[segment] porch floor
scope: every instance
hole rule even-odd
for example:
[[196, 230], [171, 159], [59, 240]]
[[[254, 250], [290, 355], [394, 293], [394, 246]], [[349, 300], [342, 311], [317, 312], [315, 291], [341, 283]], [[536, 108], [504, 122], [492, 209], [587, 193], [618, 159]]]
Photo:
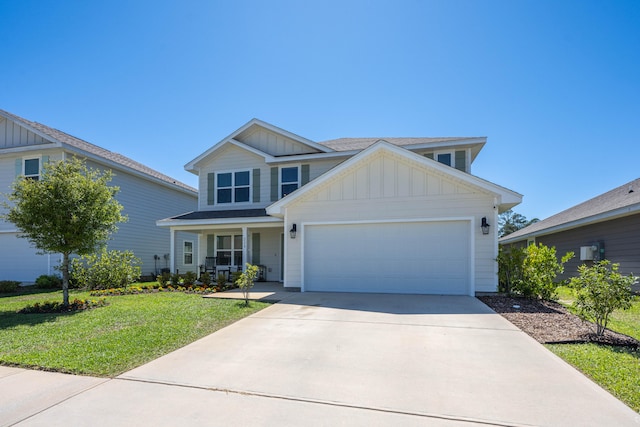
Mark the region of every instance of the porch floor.
[[[248, 295], [250, 300], [254, 300], [268, 302], [279, 302], [296, 294], [296, 292], [286, 291], [281, 282], [256, 282]], [[237, 288], [231, 290], [203, 295], [203, 298], [236, 299], [241, 300], [245, 299], [241, 289]]]

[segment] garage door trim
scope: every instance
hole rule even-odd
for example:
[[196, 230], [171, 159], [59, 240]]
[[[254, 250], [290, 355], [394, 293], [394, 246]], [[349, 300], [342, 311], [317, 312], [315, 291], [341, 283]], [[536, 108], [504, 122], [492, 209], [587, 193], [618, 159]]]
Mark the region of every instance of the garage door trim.
[[428, 218], [387, 219], [383, 220], [320, 221], [301, 222], [300, 225], [301, 248], [301, 291], [305, 293], [306, 289], [305, 280], [305, 240], [306, 234], [305, 229], [307, 226], [324, 225], [352, 225], [375, 224], [404, 223], [446, 222], [466, 222], [468, 227], [469, 237], [469, 250], [468, 254], [469, 258], [468, 282], [468, 296], [475, 296], [475, 243], [474, 239], [475, 217], [430, 217]]

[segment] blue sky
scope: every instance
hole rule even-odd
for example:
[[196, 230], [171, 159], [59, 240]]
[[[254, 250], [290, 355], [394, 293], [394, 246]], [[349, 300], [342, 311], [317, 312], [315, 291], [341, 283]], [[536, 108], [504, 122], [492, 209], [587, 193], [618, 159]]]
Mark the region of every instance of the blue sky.
[[524, 202], [514, 209], [529, 218], [546, 217], [639, 177], [640, 139], [640, 1], [515, 1], [428, 0], [362, 1], [103, 1], [0, 0], [0, 38], [4, 59], [0, 68], [0, 108], [61, 130], [134, 159], [194, 186], [197, 178], [184, 170], [183, 165], [255, 116], [317, 142], [340, 137], [377, 136], [488, 136], [488, 142], [472, 167], [474, 174], [523, 194]]

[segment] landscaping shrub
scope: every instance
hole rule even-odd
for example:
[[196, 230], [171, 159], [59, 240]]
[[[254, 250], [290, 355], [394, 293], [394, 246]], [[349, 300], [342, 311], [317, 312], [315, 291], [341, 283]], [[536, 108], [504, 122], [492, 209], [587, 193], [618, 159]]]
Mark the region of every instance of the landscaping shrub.
[[578, 267], [579, 276], [572, 278], [569, 284], [576, 292], [576, 299], [573, 304], [581, 318], [592, 321], [596, 324], [596, 335], [601, 336], [604, 332], [608, 323], [609, 317], [614, 310], [630, 308], [633, 295], [630, 287], [637, 282], [638, 278], [632, 275], [624, 276], [618, 272], [619, 264], [612, 264], [607, 259], [595, 263], [590, 267], [584, 264]]
[[197, 275], [195, 272], [189, 271], [184, 274], [183, 281], [183, 285], [186, 286], [193, 286], [195, 283], [197, 279]]
[[170, 275], [170, 282], [172, 286], [176, 287], [181, 285], [182, 281], [182, 279], [178, 273], [175, 273]]
[[200, 281], [203, 285], [208, 286], [210, 286], [212, 280], [211, 277], [210, 273], [206, 272], [203, 272], [200, 277]]
[[62, 289], [62, 278], [56, 275], [41, 275], [36, 279], [35, 284], [37, 288], [42, 289]]
[[4, 280], [0, 281], [0, 293], [4, 293], [15, 292], [20, 284], [22, 282], [18, 281], [17, 281]]
[[224, 288], [227, 282], [227, 277], [224, 273], [220, 273], [217, 275], [216, 282], [219, 288]]
[[140, 261], [131, 251], [108, 251], [102, 248], [101, 252], [85, 255], [79, 258], [74, 258], [71, 262], [72, 267], [71, 276], [71, 281], [75, 286], [88, 289], [103, 289], [115, 287], [123, 287], [136, 281], [141, 274]]
[[25, 314], [54, 313], [72, 312], [77, 311], [86, 310], [107, 305], [106, 300], [102, 298], [98, 300], [84, 300], [76, 298], [67, 305], [65, 305], [61, 302], [54, 302], [48, 301], [32, 304], [34, 305], [29, 305], [18, 311], [18, 313]]
[[163, 272], [163, 273], [157, 276], [157, 281], [160, 286], [161, 287], [165, 287], [170, 283], [171, 275], [171, 274], [167, 272]]
[[522, 268], [524, 259], [526, 256], [526, 247], [516, 247], [512, 246], [507, 249], [501, 246], [499, 249], [499, 253], [497, 258], [498, 266], [499, 292], [505, 293], [510, 295], [513, 289], [520, 285], [523, 279], [523, 273]]

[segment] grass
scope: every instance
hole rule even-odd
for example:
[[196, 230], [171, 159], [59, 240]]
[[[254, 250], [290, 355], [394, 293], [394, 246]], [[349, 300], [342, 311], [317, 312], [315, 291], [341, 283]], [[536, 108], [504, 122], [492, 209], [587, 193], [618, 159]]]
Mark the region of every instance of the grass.
[[[107, 298], [108, 306], [82, 312], [58, 314], [19, 314], [15, 312], [29, 304], [51, 300], [62, 300], [61, 291], [38, 291], [28, 290], [18, 295], [0, 294], [0, 364], [95, 376], [112, 377], [152, 360], [207, 335], [265, 307], [270, 304], [253, 301], [249, 307], [245, 307], [243, 301], [212, 299], [204, 299], [200, 295], [171, 292], [120, 296]], [[71, 291], [70, 298], [93, 299], [87, 292]]]
[[[577, 368], [634, 410], [640, 413], [640, 349], [634, 349], [600, 345], [591, 344], [560, 344], [546, 345], [547, 348]], [[635, 297], [632, 307], [628, 310], [618, 310], [613, 313], [607, 328], [628, 335], [640, 340], [640, 299]], [[561, 303], [569, 306], [575, 297], [572, 290], [562, 286], [559, 290], [559, 299]]]

